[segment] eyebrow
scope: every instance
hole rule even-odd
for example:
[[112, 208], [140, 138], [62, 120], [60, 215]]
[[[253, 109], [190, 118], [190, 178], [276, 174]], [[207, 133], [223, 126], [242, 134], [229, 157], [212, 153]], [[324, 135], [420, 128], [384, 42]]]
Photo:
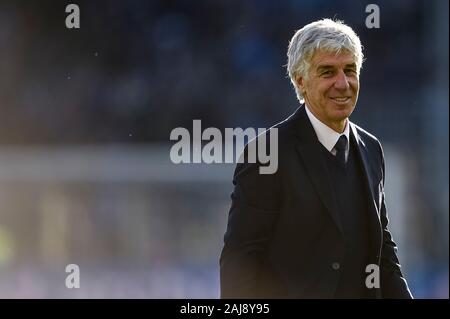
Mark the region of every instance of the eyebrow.
[[[318, 72], [326, 70], [332, 69], [335, 67], [332, 65], [321, 65], [317, 67], [317, 72]], [[356, 69], [356, 63], [353, 63], [345, 65], [345, 68], [351, 68]]]

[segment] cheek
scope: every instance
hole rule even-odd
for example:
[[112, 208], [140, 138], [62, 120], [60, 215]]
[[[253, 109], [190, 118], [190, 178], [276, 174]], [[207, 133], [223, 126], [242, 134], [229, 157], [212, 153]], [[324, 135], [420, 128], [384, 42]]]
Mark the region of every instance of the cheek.
[[330, 84], [326, 83], [321, 86], [319, 90], [320, 97], [324, 100], [330, 101], [329, 100], [330, 95], [331, 97], [330, 91], [334, 90], [333, 89], [333, 85], [331, 82]]
[[355, 81], [351, 81], [349, 82], [350, 86], [355, 93], [358, 93], [359, 89], [359, 81], [357, 80], [353, 80]]

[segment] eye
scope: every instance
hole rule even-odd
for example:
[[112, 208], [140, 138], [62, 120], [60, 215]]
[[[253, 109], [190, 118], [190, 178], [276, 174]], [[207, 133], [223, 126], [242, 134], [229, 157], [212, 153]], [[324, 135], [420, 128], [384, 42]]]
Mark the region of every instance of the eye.
[[356, 74], [356, 70], [352, 69], [345, 69], [345, 71], [344, 69], [345, 73], [351, 75]]
[[323, 72], [322, 71], [321, 76], [325, 77], [329, 77], [333, 75], [333, 71], [329, 70]]

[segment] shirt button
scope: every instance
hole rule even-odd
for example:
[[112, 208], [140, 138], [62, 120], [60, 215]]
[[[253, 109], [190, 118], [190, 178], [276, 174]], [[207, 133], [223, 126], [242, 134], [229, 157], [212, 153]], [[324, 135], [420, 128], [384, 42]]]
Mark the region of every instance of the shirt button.
[[334, 270], [338, 270], [340, 268], [340, 264], [338, 262], [334, 262], [333, 264], [332, 262], [332, 267]]

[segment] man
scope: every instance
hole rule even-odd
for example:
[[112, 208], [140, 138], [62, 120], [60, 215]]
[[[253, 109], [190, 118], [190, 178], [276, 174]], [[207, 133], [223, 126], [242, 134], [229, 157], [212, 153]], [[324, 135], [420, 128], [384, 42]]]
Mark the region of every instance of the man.
[[350, 27], [339, 21], [324, 19], [307, 25], [296, 32], [290, 43], [288, 51], [288, 73], [302, 105], [286, 120], [275, 126], [278, 130], [278, 171], [271, 175], [259, 174], [259, 163], [238, 163], [233, 182], [235, 186], [232, 196], [232, 202], [221, 260], [221, 298], [413, 298], [400, 269], [396, 246], [389, 231], [384, 192], [385, 173], [383, 152], [379, 140], [348, 120], [356, 105], [359, 89], [359, 77], [363, 56], [359, 38]]

